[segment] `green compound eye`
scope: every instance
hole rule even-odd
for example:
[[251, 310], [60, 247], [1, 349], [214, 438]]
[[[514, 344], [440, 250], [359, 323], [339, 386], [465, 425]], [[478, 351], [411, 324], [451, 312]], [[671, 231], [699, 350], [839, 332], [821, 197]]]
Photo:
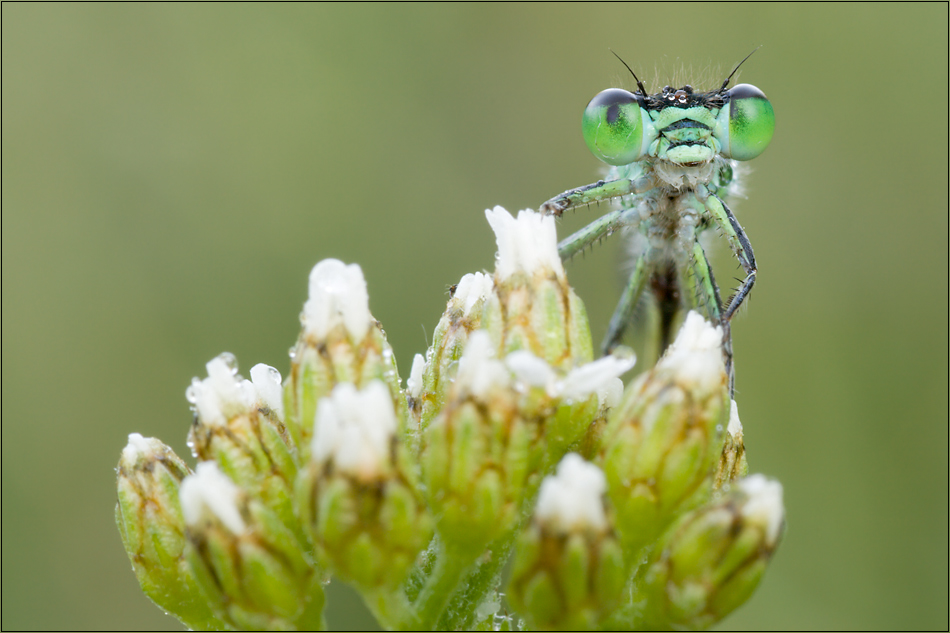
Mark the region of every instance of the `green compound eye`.
[[642, 155], [643, 123], [641, 117], [641, 97], [622, 89], [608, 89], [599, 93], [590, 102], [583, 113], [582, 126], [583, 136], [591, 152], [599, 159], [613, 166], [626, 165], [639, 159]]
[[751, 160], [761, 154], [769, 144], [775, 128], [775, 118], [772, 106], [763, 92], [754, 86], [747, 84], [739, 84], [726, 92], [730, 102], [720, 111], [717, 121], [716, 135], [722, 143], [722, 150], [721, 154], [725, 157], [743, 161]]

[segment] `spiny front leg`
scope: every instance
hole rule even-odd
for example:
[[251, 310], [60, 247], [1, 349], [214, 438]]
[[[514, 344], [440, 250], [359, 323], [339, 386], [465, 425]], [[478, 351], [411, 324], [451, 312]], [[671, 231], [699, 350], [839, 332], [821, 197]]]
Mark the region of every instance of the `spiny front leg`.
[[639, 208], [636, 206], [632, 208], [615, 210], [608, 213], [595, 220], [558, 243], [558, 252], [562, 261], [566, 261], [595, 242], [625, 227], [635, 226], [639, 221]]
[[704, 187], [699, 187], [696, 192], [697, 196], [703, 203], [706, 211], [723, 232], [727, 239], [733, 252], [746, 274], [745, 278], [723, 311], [723, 321], [728, 322], [751, 291], [757, 276], [757, 269], [753, 252], [751, 245], [743, 229], [728, 206], [717, 196], [709, 191]]
[[602, 344], [601, 351], [604, 356], [608, 355], [620, 344], [625, 330], [632, 320], [632, 316], [638, 300], [644, 289], [652, 270], [648, 264], [648, 252], [645, 251], [639, 255], [622, 294], [619, 302], [609, 322], [608, 331]]
[[646, 192], [656, 188], [657, 184], [652, 174], [644, 174], [634, 179], [623, 178], [606, 181], [602, 180], [592, 184], [569, 190], [549, 200], [541, 205], [539, 212], [560, 217], [564, 211], [596, 202], [631, 194], [637, 194]]

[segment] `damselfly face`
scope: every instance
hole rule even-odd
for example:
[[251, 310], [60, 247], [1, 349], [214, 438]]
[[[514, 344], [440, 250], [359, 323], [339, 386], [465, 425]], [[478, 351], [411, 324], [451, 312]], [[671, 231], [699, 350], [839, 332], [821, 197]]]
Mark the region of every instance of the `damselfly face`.
[[582, 128], [585, 141], [594, 155], [610, 165], [619, 166], [650, 158], [690, 167], [704, 166], [718, 156], [743, 161], [753, 159], [764, 151], [771, 139], [775, 123], [773, 108], [762, 91], [749, 84], [740, 84], [731, 89], [697, 93], [689, 84], [677, 89], [668, 86], [658, 93], [649, 95], [613, 88], [602, 91], [591, 100], [584, 112]]

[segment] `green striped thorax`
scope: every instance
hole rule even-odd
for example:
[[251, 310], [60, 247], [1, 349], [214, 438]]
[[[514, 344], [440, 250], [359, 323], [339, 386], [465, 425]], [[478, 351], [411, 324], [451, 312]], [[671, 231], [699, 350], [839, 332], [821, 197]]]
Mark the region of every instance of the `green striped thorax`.
[[720, 89], [709, 92], [695, 92], [689, 84], [677, 89], [667, 86], [659, 93], [647, 95], [641, 87], [634, 93], [621, 89], [613, 88], [602, 91], [591, 100], [583, 114], [582, 129], [586, 143], [596, 157], [612, 166], [621, 166], [647, 158], [654, 158], [689, 167], [707, 164], [717, 156], [743, 161], [750, 160], [762, 153], [768, 145], [774, 132], [775, 120], [772, 105], [761, 90], [749, 84], [740, 84], [727, 90], [728, 79]]

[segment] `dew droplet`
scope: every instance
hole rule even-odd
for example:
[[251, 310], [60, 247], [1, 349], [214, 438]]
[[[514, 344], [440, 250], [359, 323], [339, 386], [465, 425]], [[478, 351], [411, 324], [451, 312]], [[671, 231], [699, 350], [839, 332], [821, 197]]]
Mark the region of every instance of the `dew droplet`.
[[233, 376], [236, 376], [238, 371], [238, 363], [236, 358], [233, 353], [227, 352], [223, 352], [216, 357], [216, 358], [222, 361], [228, 368]]
[[191, 385], [186, 388], [186, 394], [185, 392], [186, 399], [191, 405], [195, 405], [197, 401], [202, 385], [201, 380], [193, 376]]
[[445, 372], [446, 376], [450, 382], [454, 382], [459, 368], [459, 361], [455, 360], [448, 364]]

